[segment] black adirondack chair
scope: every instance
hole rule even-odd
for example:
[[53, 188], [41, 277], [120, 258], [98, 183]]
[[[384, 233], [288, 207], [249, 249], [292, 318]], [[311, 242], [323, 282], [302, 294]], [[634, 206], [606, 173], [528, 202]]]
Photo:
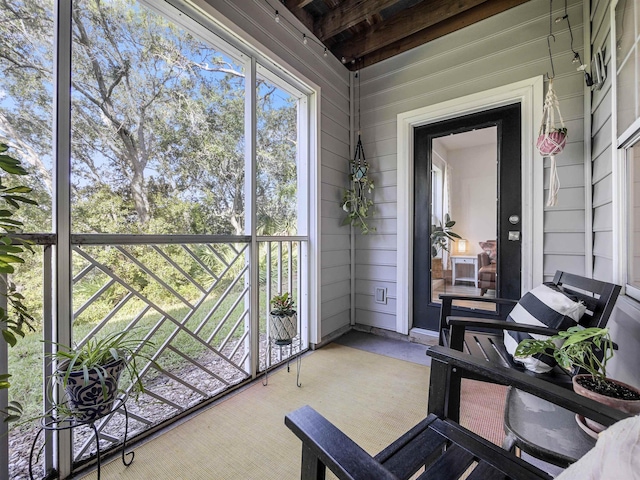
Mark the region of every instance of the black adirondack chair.
[[442, 480], [464, 478], [475, 480], [494, 478], [531, 479], [551, 479], [548, 474], [464, 428], [448, 416], [450, 409], [456, 410], [459, 400], [451, 397], [459, 391], [461, 375], [472, 373], [494, 382], [514, 386], [609, 426], [629, 415], [578, 395], [573, 392], [510, 368], [483, 360], [440, 346], [429, 348], [427, 353], [432, 359], [429, 393], [429, 415], [377, 455], [371, 456], [341, 431], [308, 405], [285, 415], [285, 423], [302, 441], [301, 480], [324, 480], [327, 467], [340, 479], [366, 480], [389, 479], [409, 479], [424, 466], [425, 471], [418, 476], [419, 480], [438, 479]]
[[[518, 301], [507, 299], [448, 295], [439, 295], [442, 302], [440, 318], [439, 344], [508, 367], [524, 371], [522, 364], [515, 362], [505, 349], [503, 338], [504, 330], [518, 331], [544, 335], [555, 335], [559, 330], [538, 326], [517, 324], [503, 320]], [[557, 271], [552, 282], [580, 300], [587, 306], [587, 311], [579, 323], [585, 327], [602, 327], [606, 326], [620, 291], [620, 286], [560, 271]], [[500, 320], [475, 317], [484, 314], [479, 310], [466, 312], [463, 316], [452, 316], [453, 302], [457, 300], [478, 301], [495, 304], [503, 313]], [[526, 371], [530, 375], [538, 375], [550, 382], [570, 386], [571, 379], [561, 367], [556, 367], [551, 373], [537, 374]]]

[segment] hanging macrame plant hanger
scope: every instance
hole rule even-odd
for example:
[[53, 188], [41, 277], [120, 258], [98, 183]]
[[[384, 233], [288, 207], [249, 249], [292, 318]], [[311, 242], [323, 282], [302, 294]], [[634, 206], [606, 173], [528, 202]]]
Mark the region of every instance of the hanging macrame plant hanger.
[[[555, 156], [559, 154], [563, 151], [566, 144], [567, 136], [567, 132], [559, 107], [559, 103], [553, 87], [553, 79], [550, 79], [548, 91], [545, 100], [541, 125], [536, 146], [540, 153], [544, 157], [549, 157], [551, 162], [550, 169], [550, 173], [549, 190], [547, 202], [547, 206], [555, 206], [557, 202], [557, 195], [560, 187]], [[559, 119], [559, 124], [556, 123], [556, 112]]]
[[[555, 156], [559, 154], [563, 151], [566, 144], [567, 136], [567, 132], [559, 106], [559, 102], [553, 87], [553, 81], [555, 74], [551, 49], [551, 40], [555, 40], [552, 30], [551, 12], [552, 10], [550, 0], [550, 31], [547, 38], [552, 74], [548, 75], [549, 79], [548, 89], [544, 103], [542, 119], [536, 146], [538, 150], [543, 157], [549, 157], [551, 162], [550, 169], [549, 191], [547, 202], [547, 206], [555, 206], [557, 203], [557, 197], [560, 187]], [[559, 125], [556, 120], [556, 113], [559, 120]]]
[[359, 134], [354, 156], [351, 166], [351, 173], [354, 181], [359, 182], [367, 176], [368, 170], [368, 165], [365, 158], [363, 146], [361, 140], [360, 134]]
[[343, 210], [347, 213], [347, 217], [343, 223], [359, 227], [362, 233], [365, 234], [376, 230], [368, 225], [367, 219], [372, 213], [370, 209], [373, 205], [373, 201], [368, 197], [374, 188], [373, 183], [368, 177], [369, 166], [366, 160], [360, 133], [360, 103], [359, 99], [360, 93], [360, 72], [356, 72], [358, 80], [358, 138], [353, 158], [350, 162], [350, 187], [343, 196], [342, 205]]
[[357, 194], [359, 200], [358, 205], [365, 205], [367, 201], [365, 189], [365, 184], [368, 171], [369, 168], [366, 160], [360, 134], [359, 132], [354, 157], [351, 166], [351, 172], [352, 178]]

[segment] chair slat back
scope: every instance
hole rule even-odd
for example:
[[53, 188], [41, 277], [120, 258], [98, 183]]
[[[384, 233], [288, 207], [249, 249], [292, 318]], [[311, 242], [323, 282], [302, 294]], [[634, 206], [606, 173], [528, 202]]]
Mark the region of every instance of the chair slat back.
[[586, 305], [587, 311], [580, 321], [580, 325], [587, 327], [605, 327], [613, 310], [616, 301], [620, 291], [621, 286], [560, 271], [557, 271], [553, 281], [557, 285], [562, 287], [564, 291], [576, 297]]

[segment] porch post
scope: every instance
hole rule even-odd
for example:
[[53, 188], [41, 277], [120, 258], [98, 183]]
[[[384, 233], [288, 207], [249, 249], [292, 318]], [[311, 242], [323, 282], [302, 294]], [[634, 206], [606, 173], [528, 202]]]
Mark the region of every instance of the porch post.
[[[53, 149], [55, 158], [54, 171], [53, 222], [52, 228], [57, 237], [54, 247], [54, 283], [55, 309], [53, 317], [53, 337], [55, 341], [65, 345], [71, 345], [72, 310], [71, 295], [72, 286], [71, 265], [71, 215], [70, 211], [71, 139], [71, 64], [72, 42], [72, 0], [56, 0], [54, 19], [54, 74]], [[72, 447], [70, 430], [57, 432], [57, 441], [54, 441], [54, 460], [60, 477], [65, 478], [70, 475], [72, 466]]]
[[256, 77], [257, 67], [255, 57], [245, 63], [246, 72], [245, 79], [245, 234], [251, 236], [251, 240], [248, 260], [249, 264], [249, 319], [248, 323], [249, 333], [249, 348], [250, 354], [247, 361], [251, 363], [245, 367], [250, 371], [252, 378], [256, 378], [259, 368], [260, 354], [259, 306], [259, 246], [256, 233], [256, 210], [255, 187], [254, 183], [257, 171], [256, 162]]

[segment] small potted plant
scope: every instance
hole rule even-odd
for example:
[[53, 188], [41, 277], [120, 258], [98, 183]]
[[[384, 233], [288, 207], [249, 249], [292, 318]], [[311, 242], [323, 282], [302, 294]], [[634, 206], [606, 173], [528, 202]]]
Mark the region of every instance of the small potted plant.
[[[606, 372], [606, 364], [614, 355], [614, 346], [607, 328], [584, 328], [576, 326], [560, 332], [556, 335], [543, 340], [533, 339], [527, 339], [520, 342], [515, 352], [515, 357], [523, 357], [540, 354], [553, 356], [560, 366], [572, 372], [581, 369], [588, 373], [574, 375], [572, 381], [575, 392], [609, 406], [631, 414], [640, 414], [640, 390], [632, 386], [607, 377]], [[597, 432], [603, 430], [603, 426], [585, 418], [588, 427]]]
[[341, 206], [347, 215], [341, 225], [345, 225], [349, 224], [359, 228], [364, 235], [377, 230], [368, 224], [368, 219], [373, 212], [372, 208], [374, 204], [372, 200], [366, 196], [371, 194], [374, 188], [373, 181], [365, 175], [356, 180], [354, 176], [351, 188], [345, 190], [342, 201]]
[[271, 298], [271, 308], [270, 316], [271, 320], [270, 331], [270, 337], [277, 343], [288, 344], [297, 334], [297, 315], [293, 298], [289, 295], [289, 291]]
[[548, 157], [560, 154], [566, 146], [567, 136], [567, 128], [562, 127], [560, 128], [551, 128], [548, 132], [540, 133], [536, 143], [536, 146], [542, 156]]
[[51, 355], [58, 364], [53, 378], [65, 392], [64, 402], [54, 402], [58, 416], [72, 416], [78, 420], [90, 422], [109, 412], [119, 392], [118, 384], [123, 370], [127, 371], [133, 384], [133, 393], [135, 397], [144, 391], [136, 361], [138, 357], [152, 360], [141, 352], [141, 348], [154, 345], [150, 341], [127, 337], [130, 331], [120, 331], [108, 335], [101, 339], [93, 338], [78, 348], [70, 348], [56, 343], [57, 351]]

